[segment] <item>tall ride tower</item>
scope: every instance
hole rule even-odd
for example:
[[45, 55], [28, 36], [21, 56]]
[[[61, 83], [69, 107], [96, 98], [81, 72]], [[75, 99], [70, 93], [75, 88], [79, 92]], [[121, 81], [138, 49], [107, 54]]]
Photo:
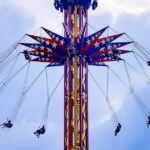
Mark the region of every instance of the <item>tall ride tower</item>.
[[80, 34], [82, 30], [85, 30], [85, 36], [89, 35], [88, 34], [88, 9], [89, 9], [91, 5], [93, 10], [97, 7], [97, 1], [90, 2], [92, 1], [90, 0], [55, 0], [55, 4], [54, 4], [56, 9], [61, 11], [62, 13], [64, 10], [64, 24], [67, 30], [68, 30], [72, 33], [74, 38], [72, 38], [71, 44], [69, 49], [70, 53], [70, 57], [68, 57], [64, 65], [65, 82], [64, 83], [64, 97], [64, 133], [64, 149], [67, 150], [88, 150], [89, 143], [88, 138], [88, 65], [85, 57], [79, 57], [81, 56], [75, 53], [79, 51], [74, 49], [75, 42], [80, 38], [81, 34]]

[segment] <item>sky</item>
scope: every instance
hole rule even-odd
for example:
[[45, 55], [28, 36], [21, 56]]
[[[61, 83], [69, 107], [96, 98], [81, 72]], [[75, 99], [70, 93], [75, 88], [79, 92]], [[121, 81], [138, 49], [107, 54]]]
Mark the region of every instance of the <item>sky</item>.
[[[132, 99], [127, 88], [112, 74], [110, 74], [110, 99], [115, 110], [123, 126], [119, 136], [114, 137], [114, 126], [107, 104], [90, 76], [89, 77], [89, 142], [90, 150], [150, 150], [150, 129], [147, 128], [146, 123], [142, 114]], [[32, 133], [39, 127], [44, 110], [46, 99], [45, 73], [43, 74], [28, 94], [18, 115], [13, 128], [10, 130], [0, 130], [0, 149], [11, 150], [34, 150], [32, 149], [41, 150], [63, 150], [63, 80], [51, 100], [47, 130], [46, 134], [38, 140]], [[63, 34], [62, 21], [63, 23], [63, 14], [55, 10], [53, 4], [53, 0], [0, 0], [0, 52], [4, 51], [21, 38], [25, 33], [40, 33], [40, 27], [42, 26], [54, 31], [59, 34]], [[119, 33], [125, 32], [145, 47], [149, 52], [150, 16], [150, 0], [107, 0], [103, 1], [99, 0], [99, 6], [95, 11], [89, 10], [89, 33], [92, 33], [104, 27], [109, 25]], [[7, 118], [10, 112], [12, 111], [22, 87], [25, 74], [25, 71], [19, 74], [10, 84], [5, 91], [0, 97], [0, 123], [3, 123]], [[143, 100], [145, 105], [150, 109], [149, 96], [149, 87], [143, 79], [143, 74], [134, 73], [131, 69], [130, 71], [134, 86]], [[58, 81], [63, 74], [63, 67], [59, 67], [57, 68], [49, 68], [48, 72], [49, 78], [50, 91], [52, 91]], [[100, 67], [89, 67], [90, 70], [100, 85], [105, 89], [106, 85], [106, 68]], [[126, 74], [123, 63], [116, 63], [108, 64], [127, 82]], [[29, 84], [43, 68], [42, 64], [30, 64], [30, 73]], [[124, 58], [140, 70], [132, 54], [128, 54], [122, 58]], [[25, 61], [22, 55], [17, 62], [17, 67], [21, 66]], [[145, 64], [144, 68], [148, 73], [150, 75], [149, 69]], [[0, 81], [2, 81], [3, 77], [1, 74]]]

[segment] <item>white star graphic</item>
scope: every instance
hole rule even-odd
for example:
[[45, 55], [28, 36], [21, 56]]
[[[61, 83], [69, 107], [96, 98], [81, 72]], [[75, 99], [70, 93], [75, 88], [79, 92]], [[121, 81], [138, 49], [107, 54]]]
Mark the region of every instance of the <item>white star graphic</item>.
[[39, 48], [36, 44], [35, 48], [38, 49]]
[[109, 49], [113, 48], [109, 45], [109, 46], [106, 47]]
[[37, 51], [34, 53], [37, 55], [40, 53]]
[[43, 47], [42, 45], [41, 50], [44, 50], [44, 46]]
[[113, 54], [112, 50], [110, 50], [109, 49], [108, 54]]
[[115, 48], [118, 46], [116, 45], [112, 46]]
[[64, 41], [62, 39], [60, 42], [61, 45], [64, 45]]
[[44, 39], [41, 39], [42, 44], [44, 41]]
[[107, 38], [107, 42], [110, 42], [110, 40], [111, 39]]
[[98, 33], [95, 37], [97, 38], [99, 36]]
[[92, 38], [93, 42], [95, 39], [94, 35]]
[[95, 48], [99, 47], [99, 43], [96, 42], [94, 45], [95, 45]]
[[46, 41], [46, 44], [49, 45], [51, 43], [48, 41]]
[[56, 48], [57, 46], [58, 45], [54, 42], [52, 45], [53, 48]]
[[60, 38], [56, 37], [56, 41], [60, 40], [58, 39]]
[[42, 39], [38, 38], [36, 39], [39, 41]]
[[48, 52], [52, 53], [52, 50], [49, 48], [47, 48]]
[[87, 42], [88, 45], [91, 43], [89, 39]]
[[102, 40], [102, 44], [105, 44], [105, 40]]
[[42, 61], [45, 61], [45, 58], [42, 58]]
[[41, 52], [41, 55], [44, 55], [44, 52]]
[[101, 48], [100, 51], [100, 52], [104, 52], [105, 50], [105, 48]]

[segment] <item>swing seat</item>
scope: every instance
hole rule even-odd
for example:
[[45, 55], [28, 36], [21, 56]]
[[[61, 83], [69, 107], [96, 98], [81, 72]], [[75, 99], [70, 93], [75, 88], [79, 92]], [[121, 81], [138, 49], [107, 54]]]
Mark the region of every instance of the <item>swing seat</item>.
[[150, 66], [150, 61], [147, 62], [148, 66]]
[[13, 125], [10, 120], [9, 121], [2, 124], [3, 128], [12, 128], [13, 126]]
[[121, 125], [119, 122], [118, 124], [115, 131], [115, 136], [117, 136], [117, 135], [120, 131], [122, 126]]
[[13, 125], [11, 124], [5, 124], [5, 127], [8, 128], [12, 128]]
[[35, 131], [34, 133], [39, 139], [39, 136], [45, 134], [46, 130], [45, 131], [45, 126], [43, 126], [43, 127]]

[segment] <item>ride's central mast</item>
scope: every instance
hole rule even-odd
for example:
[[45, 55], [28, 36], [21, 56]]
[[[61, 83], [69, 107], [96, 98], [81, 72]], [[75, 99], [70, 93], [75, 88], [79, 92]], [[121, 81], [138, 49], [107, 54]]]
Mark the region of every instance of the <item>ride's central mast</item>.
[[[85, 58], [75, 54], [78, 50], [74, 50], [75, 38], [76, 37], [80, 34], [81, 30], [86, 29], [85, 34], [86, 37], [88, 34], [88, 27], [87, 29], [88, 21], [88, 10], [91, 4], [91, 0], [78, 0], [74, 1], [60, 0], [61, 1], [56, 0], [54, 5], [57, 10], [64, 11], [64, 25], [68, 31], [72, 33], [73, 34], [73, 38], [69, 37], [72, 39], [69, 47], [68, 48], [70, 55], [67, 59], [64, 66], [64, 72], [65, 76], [64, 81], [64, 97], [64, 150], [88, 150], [89, 145], [88, 138], [88, 64]], [[95, 9], [97, 5], [97, 1], [92, 2], [92, 8]], [[65, 36], [67, 36], [66, 33]], [[78, 38], [75, 39], [78, 40]]]

